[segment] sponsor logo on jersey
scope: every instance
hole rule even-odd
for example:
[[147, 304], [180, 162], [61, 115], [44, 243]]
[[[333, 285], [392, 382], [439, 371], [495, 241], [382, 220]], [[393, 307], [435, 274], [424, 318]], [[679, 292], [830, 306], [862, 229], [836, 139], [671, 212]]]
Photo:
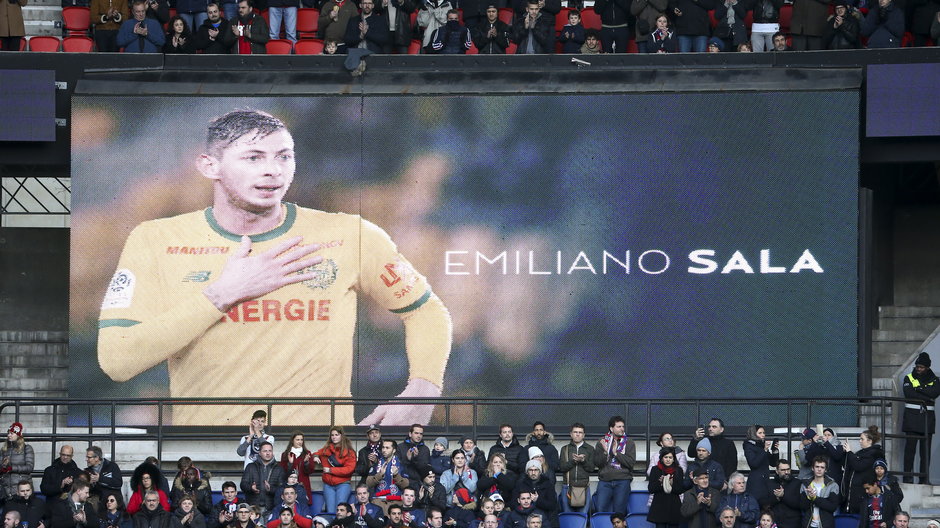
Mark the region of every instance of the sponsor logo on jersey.
[[325, 259], [319, 263], [305, 268], [298, 272], [302, 274], [311, 273], [315, 274], [312, 278], [301, 282], [307, 287], [314, 290], [319, 289], [326, 289], [336, 281], [338, 270], [338, 266], [333, 259]]
[[204, 270], [206, 271], [194, 271], [190, 272], [183, 278], [182, 282], [208, 282], [211, 271]]
[[172, 255], [197, 255], [220, 254], [228, 253], [230, 249], [228, 246], [168, 246], [166, 252]]
[[128, 269], [118, 269], [110, 281], [102, 304], [101, 309], [127, 308], [130, 307], [136, 283], [136, 276]]
[[312, 299], [307, 300], [291, 299], [285, 302], [275, 299], [257, 299], [241, 303], [230, 309], [220, 321], [241, 322], [300, 321], [330, 321], [329, 311], [331, 300], [327, 299], [316, 300]]
[[394, 294], [395, 298], [401, 298], [411, 292], [417, 281], [417, 274], [411, 265], [402, 258], [398, 258], [395, 262], [385, 264], [384, 271], [379, 277], [387, 287], [395, 289]]

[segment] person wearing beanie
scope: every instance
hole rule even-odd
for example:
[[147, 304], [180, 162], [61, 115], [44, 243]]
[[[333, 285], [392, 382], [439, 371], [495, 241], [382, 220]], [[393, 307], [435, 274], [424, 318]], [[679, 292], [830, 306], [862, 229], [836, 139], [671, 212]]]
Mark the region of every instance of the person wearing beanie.
[[698, 441], [695, 448], [696, 458], [688, 462], [688, 470], [686, 474], [684, 485], [686, 489], [692, 487], [691, 475], [701, 472], [707, 473], [709, 477], [708, 487], [716, 489], [720, 491], [726, 488], [726, 477], [722, 466], [711, 457], [712, 445], [710, 439], [706, 437]]
[[554, 481], [559, 468], [560, 463], [559, 454], [553, 443], [554, 439], [553, 434], [547, 431], [543, 422], [537, 420], [533, 425], [532, 432], [526, 435], [524, 447], [528, 448], [528, 461], [534, 458], [532, 447], [538, 448], [540, 456], [543, 456], [543, 473]]
[[813, 473], [812, 466], [812, 461], [819, 456], [826, 457], [826, 452], [822, 445], [823, 440], [814, 429], [807, 428], [803, 430], [801, 437], [801, 445], [798, 449], [794, 450], [794, 459], [799, 469], [798, 479], [805, 480], [812, 478]]
[[537, 458], [527, 462], [524, 475], [520, 476], [515, 488], [515, 493], [517, 497], [527, 491], [534, 495], [533, 504], [535, 508], [544, 512], [542, 528], [557, 528], [559, 524], [558, 514], [560, 507], [555, 489], [555, 481], [542, 472], [543, 464]]
[[450, 444], [445, 437], [439, 437], [435, 439], [430, 456], [430, 467], [439, 478], [445, 472], [451, 469], [452, 465], [451, 460], [451, 453], [448, 449]]
[[720, 464], [726, 477], [737, 471], [738, 455], [737, 449], [733, 441], [724, 436], [724, 423], [720, 418], [714, 417], [708, 423], [706, 427], [701, 427], [696, 430], [688, 448], [688, 452], [691, 456], [696, 454], [697, 442], [706, 436], [706, 433], [711, 444], [710, 457]]
[[843, 479], [846, 453], [836, 432], [831, 427], [825, 427], [822, 432], [824, 442], [821, 444], [824, 449], [829, 460], [829, 466], [826, 473], [837, 483], [841, 483]]
[[827, 20], [823, 35], [823, 47], [828, 50], [851, 49], [860, 48], [859, 34], [860, 30], [859, 12], [853, 9], [848, 0], [835, 0], [833, 14]]
[[18, 483], [23, 480], [31, 480], [31, 474], [34, 468], [35, 457], [33, 447], [25, 443], [23, 435], [23, 425], [16, 421], [8, 429], [7, 440], [0, 449], [0, 498], [8, 498], [17, 496], [18, 490]]
[[884, 490], [888, 490], [892, 492], [896, 498], [899, 504], [903, 501], [904, 495], [900, 485], [896, 476], [888, 474], [887, 462], [883, 459], [879, 459], [875, 461], [874, 468], [874, 474], [878, 481], [880, 487]]
[[[902, 424], [902, 432], [908, 435], [904, 443], [904, 472], [908, 474], [914, 472], [914, 460], [918, 450], [920, 457], [920, 483], [928, 483], [928, 463], [933, 434], [936, 426], [935, 401], [940, 394], [940, 382], [931, 369], [931, 357], [925, 352], [921, 352], [915, 361], [912, 372], [905, 376], [902, 389], [905, 400]], [[903, 482], [912, 483], [913, 477], [906, 475]]]
[[675, 527], [682, 523], [684, 519], [680, 512], [681, 502], [680, 498], [683, 491], [684, 476], [682, 468], [677, 461], [674, 447], [662, 447], [659, 452], [659, 462], [651, 470], [648, 477], [648, 490], [652, 497], [647, 518], [650, 523], [655, 523], [657, 527]]
[[461, 437], [459, 448], [463, 449], [464, 453], [467, 458], [468, 466], [475, 470], [481, 477], [487, 468], [487, 463], [486, 456], [478, 446], [476, 440], [470, 437]]

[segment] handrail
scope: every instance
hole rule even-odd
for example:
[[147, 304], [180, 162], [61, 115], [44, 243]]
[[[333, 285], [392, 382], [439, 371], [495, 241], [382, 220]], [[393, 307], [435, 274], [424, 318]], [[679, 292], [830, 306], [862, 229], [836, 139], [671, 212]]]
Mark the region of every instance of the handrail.
[[[23, 398], [0, 402], [0, 414], [12, 408], [17, 422], [25, 408], [36, 406], [52, 406], [52, 433], [31, 435], [30, 441], [47, 441], [52, 443], [54, 453], [56, 444], [63, 441], [109, 442], [113, 458], [119, 440], [155, 441], [157, 458], [162, 460], [165, 442], [177, 440], [203, 440], [232, 438], [228, 426], [215, 427], [224, 431], [214, 432], [211, 427], [182, 427], [164, 423], [166, 406], [247, 404], [267, 407], [272, 429], [277, 430], [277, 406], [282, 405], [330, 405], [330, 416], [336, 416], [336, 406], [389, 404], [396, 405], [434, 405], [443, 407], [443, 422], [427, 425], [427, 434], [465, 432], [475, 438], [480, 438], [482, 427], [491, 425], [481, 423], [481, 411], [490, 405], [508, 406], [521, 409], [546, 406], [555, 407], [596, 406], [607, 409], [622, 408], [622, 416], [626, 417], [628, 433], [637, 443], [644, 442], [647, 454], [658, 436], [657, 432], [694, 428], [711, 414], [705, 409], [764, 406], [768, 415], [779, 414], [785, 423], [776, 425], [788, 431], [814, 426], [814, 415], [819, 407], [847, 407], [845, 423], [830, 424], [837, 428], [858, 428], [860, 423], [878, 423], [885, 439], [886, 451], [890, 441], [911, 436], [887, 431], [887, 413], [893, 404], [909, 402], [903, 398], [887, 396], [849, 396], [829, 398], [792, 398], [776, 397], [745, 400], [725, 398], [704, 398], [693, 400], [674, 398], [646, 399], [616, 398], [544, 398], [534, 402], [518, 398], [502, 397], [476, 398], [447, 397], [431, 398], [399, 398], [391, 401], [377, 398], [136, 398], [108, 399]], [[118, 408], [123, 406], [156, 406], [156, 424], [118, 424]], [[84, 422], [74, 426], [88, 431], [83, 433], [61, 431], [59, 420], [63, 406], [88, 406]], [[687, 407], [695, 416], [695, 423], [679, 425], [663, 423], [654, 408]], [[471, 407], [470, 421], [455, 423], [453, 409], [456, 405]], [[726, 435], [733, 440], [742, 440], [744, 436], [741, 426], [729, 425]], [[94, 408], [108, 407], [108, 423], [96, 424]], [[606, 432], [606, 418], [602, 424], [587, 424], [591, 432]], [[787, 443], [786, 453], [792, 453], [794, 437], [792, 433], [780, 439]], [[142, 427], [144, 431], [131, 434], [117, 432], [122, 427]], [[353, 430], [349, 436], [358, 440], [365, 435]], [[307, 429], [326, 430], [327, 426], [312, 426]], [[631, 421], [631, 411], [641, 419]], [[902, 475], [922, 476], [919, 472]], [[771, 425], [764, 423], [769, 435]]]

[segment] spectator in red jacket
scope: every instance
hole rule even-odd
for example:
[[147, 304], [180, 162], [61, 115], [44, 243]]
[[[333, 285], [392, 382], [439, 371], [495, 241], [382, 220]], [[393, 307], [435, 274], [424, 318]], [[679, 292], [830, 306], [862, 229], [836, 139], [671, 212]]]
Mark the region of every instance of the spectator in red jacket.
[[[325, 503], [328, 513], [334, 513], [338, 504], [347, 500], [351, 490], [350, 481], [356, 466], [356, 453], [342, 427], [335, 426], [330, 429], [330, 437], [325, 446], [315, 453], [314, 462], [323, 468], [323, 487]], [[312, 512], [316, 514], [320, 512]]]

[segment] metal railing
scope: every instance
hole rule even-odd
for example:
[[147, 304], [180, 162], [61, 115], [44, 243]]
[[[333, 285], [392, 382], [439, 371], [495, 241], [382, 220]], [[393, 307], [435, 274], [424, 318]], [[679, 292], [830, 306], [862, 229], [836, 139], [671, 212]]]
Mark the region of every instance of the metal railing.
[[[48, 414], [52, 418], [49, 432], [28, 435], [30, 443], [49, 442], [55, 458], [56, 445], [65, 442], [86, 442], [90, 445], [108, 445], [111, 459], [119, 454], [119, 442], [146, 441], [156, 442], [156, 457], [162, 461], [167, 442], [193, 440], [229, 440], [243, 433], [244, 426], [174, 426], [170, 417], [174, 406], [195, 406], [249, 405], [267, 409], [271, 431], [288, 432], [300, 428], [309, 435], [327, 432], [328, 424], [304, 426], [278, 424], [279, 408], [285, 406], [329, 406], [331, 418], [337, 416], [337, 408], [349, 406], [361, 409], [383, 404], [411, 406], [435, 405], [435, 413], [425, 432], [426, 437], [460, 434], [484, 441], [497, 439], [498, 424], [504, 422], [527, 427], [535, 418], [549, 423], [548, 429], [566, 433], [571, 422], [578, 421], [587, 424], [588, 441], [606, 432], [608, 417], [618, 415], [625, 417], [628, 435], [632, 437], [641, 453], [649, 453], [661, 432], [672, 431], [678, 443], [690, 438], [695, 428], [718, 415], [727, 423], [726, 436], [735, 441], [744, 440], [745, 427], [756, 422], [765, 427], [768, 439], [775, 438], [790, 454], [800, 443], [798, 431], [822, 423], [841, 433], [854, 433], [873, 424], [880, 428], [886, 453], [899, 448], [898, 439], [921, 438], [895, 433], [893, 417], [897, 417], [905, 402], [902, 398], [872, 396], [810, 399], [781, 398], [743, 399], [542, 399], [534, 401], [515, 398], [402, 398], [394, 400], [337, 398], [215, 399], [17, 399], [0, 403], [0, 419], [12, 417], [19, 422], [24, 415]], [[569, 416], [567, 421], [550, 422], [541, 417], [548, 413]], [[348, 435], [354, 440], [364, 439], [364, 428], [352, 428]], [[406, 433], [404, 423], [400, 431], [393, 427], [382, 426], [389, 434]], [[129, 409], [146, 409], [145, 413], [132, 413]], [[133, 453], [142, 459], [148, 454]], [[146, 416], [151, 418], [129, 418], [133, 416]]]

